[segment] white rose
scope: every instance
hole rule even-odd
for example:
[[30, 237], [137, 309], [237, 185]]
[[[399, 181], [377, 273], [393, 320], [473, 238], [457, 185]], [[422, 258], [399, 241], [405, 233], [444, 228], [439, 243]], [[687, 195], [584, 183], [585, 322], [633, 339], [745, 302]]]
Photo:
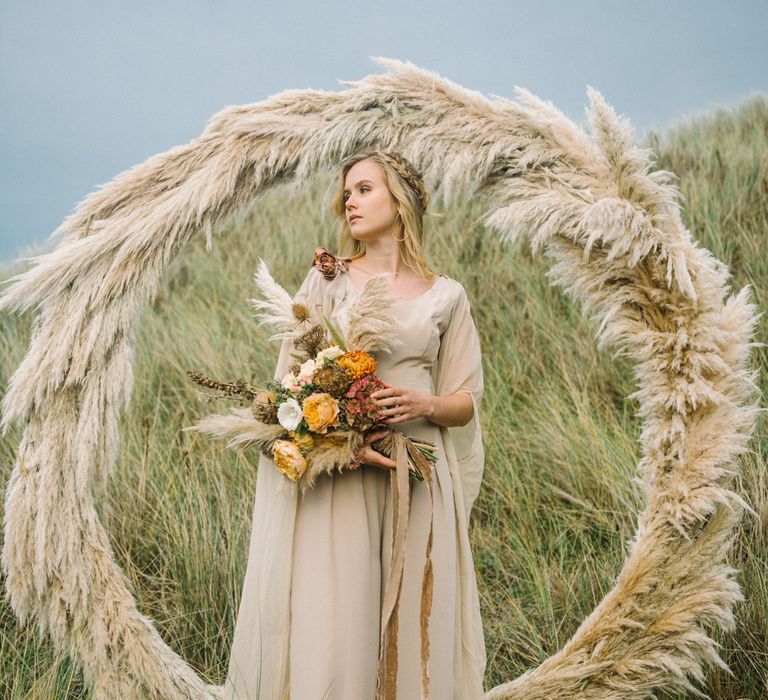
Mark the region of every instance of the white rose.
[[326, 358], [332, 360], [338, 358], [346, 353], [336, 345], [333, 345], [320, 351], [317, 355], [315, 359], [317, 366], [323, 366]]
[[315, 371], [316, 365], [314, 359], [309, 359], [301, 365], [298, 376], [298, 383], [302, 386], [309, 384]]
[[281, 385], [290, 391], [295, 392], [299, 391], [301, 387], [299, 385], [296, 375], [290, 372], [283, 377], [281, 381]]
[[277, 415], [279, 424], [287, 430], [296, 430], [303, 417], [303, 412], [299, 403], [294, 398], [289, 398], [278, 407]]

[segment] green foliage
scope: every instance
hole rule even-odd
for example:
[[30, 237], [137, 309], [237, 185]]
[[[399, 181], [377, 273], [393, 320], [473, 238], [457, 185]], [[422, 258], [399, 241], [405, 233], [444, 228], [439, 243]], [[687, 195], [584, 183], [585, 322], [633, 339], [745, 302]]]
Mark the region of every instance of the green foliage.
[[[635, 389], [631, 364], [595, 347], [596, 324], [547, 280], [546, 262], [520, 249], [505, 249], [475, 221], [490, 203], [479, 200], [440, 211], [428, 221], [428, 256], [433, 268], [461, 281], [468, 292], [483, 346], [486, 387], [483, 410], [487, 456], [485, 482], [472, 515], [471, 536], [480, 586], [488, 659], [486, 688], [513, 678], [559, 649], [613, 584], [643, 501], [633, 477], [639, 455], [637, 407], [623, 398]], [[223, 682], [246, 562], [258, 454], [236, 455], [198, 435], [180, 431], [216, 407], [202, 403], [184, 371], [196, 367], [213, 377], [250, 377], [256, 385], [273, 374], [278, 347], [254, 321], [247, 300], [257, 291], [251, 277], [262, 256], [276, 279], [294, 292], [309, 268], [316, 245], [334, 248], [335, 222], [324, 212], [328, 180], [318, 181], [298, 195], [274, 190], [243, 218], [219, 232], [213, 252], [206, 254], [202, 237], [172, 264], [155, 304], [145, 314], [137, 342], [133, 398], [121, 421], [121, 454], [99, 508], [117, 558], [131, 584], [141, 610], [154, 619], [164, 638], [211, 682]], [[734, 290], [750, 283], [761, 310], [767, 305], [768, 102], [760, 97], [648, 138], [661, 167], [679, 174], [686, 223], [698, 241], [731, 267]], [[713, 698], [763, 697], [767, 692], [765, 672], [768, 641], [768, 489], [765, 478], [767, 419], [762, 415], [751, 453], [744, 457], [740, 491], [763, 520], [745, 516], [731, 559], [748, 600], [737, 608], [739, 633], [722, 639], [722, 652], [734, 675], [712, 670], [707, 680]], [[33, 626], [19, 626], [5, 597], [0, 606], [0, 695], [11, 699], [86, 698], [80, 673], [37, 636]], [[27, 348], [31, 318], [0, 315], [0, 394]], [[17, 427], [0, 441], [0, 475], [7, 480], [21, 433]], [[761, 387], [766, 387], [766, 348], [754, 349]], [[761, 319], [757, 341], [767, 341], [766, 318]]]

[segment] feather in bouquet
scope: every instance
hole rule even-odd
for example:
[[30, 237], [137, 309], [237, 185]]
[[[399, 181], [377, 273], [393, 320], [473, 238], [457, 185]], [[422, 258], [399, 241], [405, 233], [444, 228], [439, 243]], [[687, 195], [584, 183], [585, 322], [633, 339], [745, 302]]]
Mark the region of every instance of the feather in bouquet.
[[[307, 306], [294, 300], [272, 277], [264, 261], [260, 260], [255, 280], [264, 299], [251, 301], [261, 324], [270, 324], [279, 331], [269, 339], [291, 338], [297, 353], [293, 355], [295, 362], [280, 381], [269, 381], [259, 388], [243, 382], [223, 383], [198, 373], [187, 372], [193, 380], [224, 395], [237, 396], [250, 403], [250, 407], [234, 409], [228, 414], [209, 416], [187, 429], [230, 440], [227, 446], [238, 450], [253, 445], [272, 458], [277, 468], [304, 491], [313, 485], [320, 474], [358, 468], [357, 453], [363, 447], [366, 433], [388, 429], [377, 403], [370, 395], [385, 386], [376, 375], [376, 360], [370, 352], [393, 348], [399, 341], [391, 332], [393, 318], [390, 314], [392, 300], [383, 276], [370, 279], [350, 311], [345, 329], [337, 328], [327, 317], [315, 318]], [[394, 460], [395, 440], [402, 440], [407, 451], [410, 477], [429, 480], [437, 454], [435, 444], [412, 439], [390, 430], [386, 436], [371, 445], [375, 449]]]

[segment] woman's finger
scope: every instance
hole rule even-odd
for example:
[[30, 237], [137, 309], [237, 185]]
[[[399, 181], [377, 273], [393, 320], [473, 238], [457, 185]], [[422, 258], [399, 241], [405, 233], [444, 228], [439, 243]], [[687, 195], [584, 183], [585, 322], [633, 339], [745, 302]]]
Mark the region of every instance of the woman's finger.
[[389, 386], [382, 389], [378, 389], [374, 392], [371, 393], [371, 396], [377, 398], [383, 397], [390, 396], [397, 392], [397, 388]]
[[408, 414], [404, 414], [391, 418], [387, 418], [386, 421], [388, 425], [396, 424], [402, 422], [406, 422], [404, 421], [410, 420], [410, 416]]
[[380, 406], [395, 406], [403, 400], [401, 396], [396, 395], [386, 398], [381, 398], [377, 400], [379, 405]]
[[386, 468], [395, 468], [397, 463], [369, 447], [366, 447], [363, 453], [363, 457], [362, 462]]

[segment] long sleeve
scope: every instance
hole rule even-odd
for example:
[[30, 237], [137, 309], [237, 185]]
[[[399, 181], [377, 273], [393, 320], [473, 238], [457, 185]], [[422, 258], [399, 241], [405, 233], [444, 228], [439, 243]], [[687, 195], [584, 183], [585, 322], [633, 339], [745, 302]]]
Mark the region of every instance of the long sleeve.
[[471, 508], [479, 492], [484, 468], [484, 454], [479, 410], [484, 388], [481, 350], [479, 338], [471, 313], [470, 304], [463, 287], [459, 286], [459, 292], [455, 299], [449, 324], [442, 336], [437, 362], [437, 378], [435, 384], [436, 396], [447, 396], [462, 392], [469, 393], [473, 402], [473, 415], [467, 425], [447, 428], [447, 433], [459, 465], [465, 513], [468, 520]]
[[435, 388], [436, 395], [444, 396], [466, 391], [473, 399], [473, 416], [465, 426], [441, 428], [443, 447], [449, 467], [454, 493], [454, 507], [456, 519], [457, 563], [457, 586], [459, 593], [456, 602], [457, 633], [461, 650], [457, 655], [456, 684], [457, 697], [478, 700], [483, 696], [483, 682], [486, 660], [484, 637], [476, 575], [469, 536], [469, 515], [480, 488], [484, 467], [484, 456], [479, 409], [484, 387], [479, 337], [471, 314], [469, 301], [461, 284], [457, 283], [457, 288], [449, 323], [442, 335], [437, 361]]

